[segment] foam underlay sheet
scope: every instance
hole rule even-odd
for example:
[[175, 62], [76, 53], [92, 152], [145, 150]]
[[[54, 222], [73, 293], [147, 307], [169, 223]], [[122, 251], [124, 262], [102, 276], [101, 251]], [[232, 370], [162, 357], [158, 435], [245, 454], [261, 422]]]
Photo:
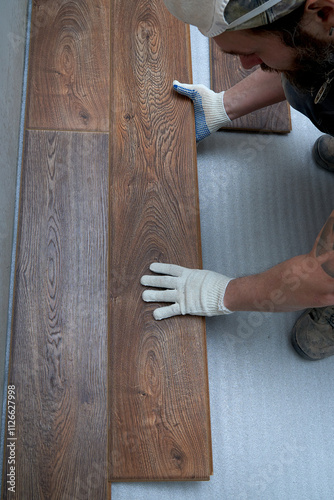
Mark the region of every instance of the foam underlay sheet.
[[[173, 499], [192, 500], [321, 500], [334, 498], [334, 357], [316, 363], [305, 361], [296, 354], [290, 344], [290, 331], [300, 313], [246, 313], [207, 319], [207, 333], [214, 474], [209, 482], [193, 483], [149, 483], [115, 484], [112, 488], [112, 500], [169, 500]], [[311, 157], [312, 145], [321, 133], [304, 117], [292, 109], [292, 132], [286, 136], [220, 132], [204, 140], [198, 147], [199, 184], [204, 268], [211, 269], [232, 277], [257, 273], [295, 255], [308, 252], [334, 206], [334, 175], [318, 168]], [[196, 30], [192, 30], [193, 81], [209, 85], [209, 66], [208, 41]]]

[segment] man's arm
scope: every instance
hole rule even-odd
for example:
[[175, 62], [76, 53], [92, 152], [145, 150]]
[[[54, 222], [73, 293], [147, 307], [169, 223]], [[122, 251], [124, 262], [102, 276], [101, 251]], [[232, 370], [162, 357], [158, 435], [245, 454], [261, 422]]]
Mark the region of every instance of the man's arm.
[[281, 80], [281, 74], [277, 72], [272, 72], [264, 71], [259, 68], [248, 76], [229, 89], [224, 92], [224, 104], [226, 113], [231, 120], [241, 117], [252, 112], [285, 100], [285, 96]]
[[334, 304], [334, 210], [320, 232], [312, 249], [308, 254], [298, 256], [277, 265], [265, 272], [255, 275], [234, 279], [228, 284], [224, 299], [224, 306], [232, 311], [251, 311], [284, 312], [304, 309], [311, 307], [322, 307]]
[[173, 87], [177, 92], [190, 98], [194, 103], [196, 138], [197, 142], [203, 139], [235, 119], [262, 108], [285, 100], [285, 96], [282, 85], [280, 73], [274, 72], [266, 72], [258, 69], [229, 89], [220, 93], [216, 93], [201, 84], [193, 84], [179, 83], [176, 79], [173, 83]]
[[292, 258], [260, 274], [233, 279], [211, 271], [190, 269], [171, 264], [153, 263], [149, 268], [156, 274], [143, 276], [140, 283], [153, 289], [143, 291], [143, 299], [148, 302], [158, 302], [171, 304], [166, 306], [157, 308], [154, 312], [155, 319], [162, 319], [177, 315], [184, 314], [207, 316], [226, 314], [236, 311], [284, 312], [316, 307], [323, 307], [334, 304], [334, 210], [325, 225], [319, 234], [311, 251], [307, 254]]

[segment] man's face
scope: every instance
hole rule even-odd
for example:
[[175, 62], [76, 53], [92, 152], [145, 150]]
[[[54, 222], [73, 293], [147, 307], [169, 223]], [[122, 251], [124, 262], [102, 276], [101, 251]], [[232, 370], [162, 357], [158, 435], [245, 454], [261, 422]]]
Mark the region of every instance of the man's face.
[[225, 32], [213, 38], [223, 52], [239, 56], [241, 64], [245, 69], [249, 69], [255, 66], [263, 63], [270, 68], [278, 71], [293, 70], [296, 55], [295, 50], [286, 46], [280, 38], [269, 33], [261, 34], [254, 33], [250, 30]]
[[214, 39], [223, 52], [238, 55], [242, 65], [246, 70], [258, 65], [264, 70], [282, 72], [292, 84], [302, 92], [317, 91], [325, 80], [328, 73], [334, 67], [334, 49], [333, 42], [324, 41], [298, 27], [295, 31], [291, 46], [286, 42], [275, 32], [264, 32], [258, 33], [251, 30], [245, 30], [223, 33]]

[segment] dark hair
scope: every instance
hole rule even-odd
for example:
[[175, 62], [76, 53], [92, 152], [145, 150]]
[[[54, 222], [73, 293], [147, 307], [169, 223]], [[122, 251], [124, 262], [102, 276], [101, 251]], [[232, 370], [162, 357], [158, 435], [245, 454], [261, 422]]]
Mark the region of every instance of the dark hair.
[[[292, 68], [281, 72], [293, 86], [303, 93], [314, 92], [319, 89], [333, 69], [334, 49], [334, 42], [329, 42], [320, 40], [306, 31], [302, 21], [305, 5], [303, 4], [290, 14], [268, 25], [252, 29], [253, 32], [259, 34], [269, 34], [280, 37], [282, 43], [291, 48], [295, 51], [294, 63]], [[271, 70], [268, 66], [261, 65], [262, 69], [266, 69]]]

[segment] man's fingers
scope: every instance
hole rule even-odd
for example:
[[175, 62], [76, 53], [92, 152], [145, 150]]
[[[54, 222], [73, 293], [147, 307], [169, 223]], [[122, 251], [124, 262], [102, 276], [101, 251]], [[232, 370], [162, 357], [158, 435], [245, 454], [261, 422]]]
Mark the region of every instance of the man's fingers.
[[159, 320], [165, 319], [173, 316], [180, 315], [181, 313], [179, 304], [172, 304], [172, 305], [155, 309], [153, 313], [154, 319]]
[[150, 265], [150, 270], [154, 272], [159, 274], [163, 274], [176, 277], [180, 277], [182, 275], [184, 268], [180, 266], [173, 264], [168, 264], [155, 262]]
[[183, 84], [179, 82], [176, 80], [174, 80], [173, 85], [174, 91], [175, 89], [178, 93], [186, 96], [192, 98], [194, 92], [193, 85], [189, 84]]
[[144, 275], [140, 280], [142, 285], [151, 287], [160, 288], [172, 289], [176, 289], [176, 284], [177, 278], [170, 276], [169, 276]]
[[179, 291], [184, 284], [184, 279], [191, 270], [178, 265], [154, 262], [150, 266], [150, 270], [158, 275], [143, 275], [140, 281], [142, 285], [157, 288], [162, 288], [165, 290], [159, 290], [153, 289], [146, 290], [142, 293], [142, 297], [145, 302], [166, 302], [172, 304], [168, 306], [155, 309], [153, 315], [156, 320], [160, 320], [181, 314], [181, 307], [179, 301], [180, 295]]
[[190, 89], [194, 88], [192, 84], [180, 83], [179, 81], [175, 80], [173, 82], [173, 86], [175, 90]]
[[177, 292], [174, 290], [166, 290], [162, 291], [150, 290], [145, 290], [142, 295], [143, 300], [146, 302], [165, 302], [172, 303], [176, 302], [177, 298]]

